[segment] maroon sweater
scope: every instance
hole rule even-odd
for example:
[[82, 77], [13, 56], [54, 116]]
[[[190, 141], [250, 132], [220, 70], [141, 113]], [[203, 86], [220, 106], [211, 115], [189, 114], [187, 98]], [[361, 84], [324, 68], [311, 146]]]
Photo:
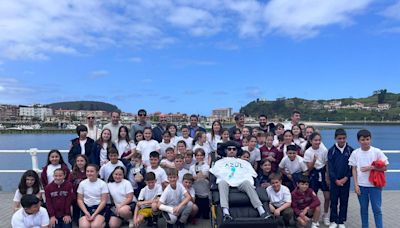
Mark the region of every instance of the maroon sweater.
[[54, 216], [57, 218], [61, 218], [67, 215], [71, 216], [71, 207], [72, 201], [74, 197], [73, 186], [69, 181], [64, 181], [61, 185], [57, 185], [54, 181], [45, 187], [46, 205], [48, 213], [50, 217]]
[[264, 146], [260, 147], [261, 157], [263, 159], [268, 158], [266, 157], [271, 156], [275, 158], [276, 160], [275, 162], [271, 162], [271, 168], [272, 172], [274, 172], [278, 171], [278, 166], [283, 157], [283, 153], [276, 148], [277, 147], [271, 146], [273, 147], [269, 149], [265, 146], [267, 145], [262, 145]]
[[320, 201], [318, 197], [316, 195], [311, 188], [309, 188], [303, 193], [300, 191], [298, 187], [292, 192], [292, 202], [291, 206], [294, 211], [295, 215], [299, 215], [304, 208], [309, 207], [310, 209], [314, 209], [320, 205]]
[[[47, 174], [47, 170], [48, 166], [46, 165], [47, 166], [43, 167], [41, 175], [41, 182], [43, 187], [46, 187], [49, 183], [48, 184]], [[63, 169], [65, 173], [65, 177], [66, 177], [65, 179], [67, 180], [70, 173], [70, 171], [67, 165], [65, 164], [61, 164], [61, 169]]]

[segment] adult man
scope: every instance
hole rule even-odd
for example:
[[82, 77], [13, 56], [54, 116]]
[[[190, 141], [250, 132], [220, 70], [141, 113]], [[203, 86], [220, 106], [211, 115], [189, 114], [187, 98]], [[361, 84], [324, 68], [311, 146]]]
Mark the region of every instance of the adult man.
[[167, 118], [165, 114], [160, 114], [159, 117], [159, 122], [156, 127], [155, 126], [152, 130], [152, 135], [153, 139], [159, 142], [160, 144], [162, 141], [162, 135], [166, 129], [167, 123]]
[[135, 132], [139, 130], [143, 131], [145, 127], [150, 127], [151, 129], [151, 125], [150, 123], [146, 121], [147, 115], [147, 114], [146, 110], [142, 109], [140, 109], [137, 114], [138, 116], [138, 122], [132, 125], [130, 131], [130, 138], [133, 139], [135, 138]]
[[235, 122], [235, 126], [234, 126], [230, 128], [229, 127], [229, 131], [230, 139], [233, 140], [234, 138], [234, 136], [236, 129], [240, 129], [242, 131], [243, 128], [245, 123], [245, 115], [241, 113], [237, 114], [234, 118]]
[[268, 123], [268, 119], [266, 115], [262, 114], [260, 115], [259, 116], [259, 126], [260, 130], [264, 131], [266, 133], [271, 132], [273, 133], [275, 129], [275, 125], [272, 123]]
[[111, 114], [111, 122], [107, 124], [102, 128], [104, 129], [108, 129], [111, 131], [112, 141], [113, 142], [115, 142], [118, 138], [118, 134], [119, 128], [123, 125], [119, 122], [120, 120], [120, 112], [118, 111], [113, 111]]
[[87, 138], [88, 137], [96, 141], [100, 136], [102, 130], [97, 127], [95, 117], [93, 113], [89, 113], [87, 116], [87, 124], [84, 125], [88, 128]]
[[295, 110], [292, 113], [291, 117], [291, 121], [289, 123], [285, 123], [284, 127], [286, 131], [287, 130], [291, 130], [292, 126], [299, 124], [301, 116], [301, 113], [299, 111]]
[[190, 117], [190, 119], [189, 134], [191, 138], [195, 138], [194, 137], [197, 131], [201, 131], [205, 132], [207, 131], [203, 128], [199, 126], [198, 125], [198, 116], [193, 114]]
[[46, 209], [40, 206], [40, 201], [34, 194], [28, 194], [21, 197], [21, 206], [23, 207], [16, 211], [12, 217], [11, 224], [13, 228], [20, 228], [24, 227], [37, 228], [49, 228], [49, 217]]
[[220, 197], [220, 204], [223, 212], [224, 222], [228, 222], [234, 219], [230, 216], [229, 207], [229, 187], [237, 187], [240, 191], [245, 192], [250, 199], [252, 206], [258, 210], [260, 216], [266, 219], [270, 217], [271, 215], [265, 211], [259, 198], [255, 190], [254, 183], [254, 178], [258, 176], [250, 163], [244, 160], [237, 158], [237, 152], [240, 147], [235, 141], [229, 141], [224, 145], [224, 149], [227, 156], [217, 161], [214, 165], [209, 171], [215, 175], [217, 179], [216, 182], [218, 186]]

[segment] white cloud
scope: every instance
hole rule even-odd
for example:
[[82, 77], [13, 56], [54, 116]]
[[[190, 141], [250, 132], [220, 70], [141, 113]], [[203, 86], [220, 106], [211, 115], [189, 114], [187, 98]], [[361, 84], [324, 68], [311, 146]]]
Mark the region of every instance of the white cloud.
[[90, 78], [92, 79], [96, 79], [99, 78], [104, 77], [110, 74], [108, 71], [104, 70], [94, 70], [96, 71], [92, 71], [90, 74]]
[[139, 63], [143, 61], [143, 59], [139, 57], [132, 57], [128, 59], [128, 61], [136, 63]]
[[[296, 38], [303, 38], [317, 35], [322, 27], [335, 24], [346, 25], [353, 23], [352, 15], [365, 9], [372, 0], [325, 0], [321, 1], [309, 0], [272, 0], [265, 2], [254, 0], [150, 0], [116, 0], [104, 1], [88, 0], [84, 1], [78, 0], [39, 0], [35, 1], [23, 0], [13, 0], [0, 3], [0, 57], [12, 59], [33, 59], [46, 60], [53, 54], [79, 55], [90, 50], [103, 49], [114, 47], [162, 48], [180, 40], [181, 36], [189, 35], [194, 37], [211, 36], [223, 33], [233, 37], [261, 37], [273, 33], [277, 33]], [[393, 10], [388, 10], [388, 14], [396, 14], [397, 5]]]
[[21, 102], [28, 98], [31, 100], [32, 96], [36, 95], [41, 92], [40, 91], [31, 87], [27, 87], [21, 82], [14, 78], [6, 77], [0, 77], [0, 103], [16, 103]]
[[400, 1], [398, 1], [398, 2], [386, 8], [382, 13], [382, 15], [386, 16], [386, 17], [395, 19], [400, 20]]

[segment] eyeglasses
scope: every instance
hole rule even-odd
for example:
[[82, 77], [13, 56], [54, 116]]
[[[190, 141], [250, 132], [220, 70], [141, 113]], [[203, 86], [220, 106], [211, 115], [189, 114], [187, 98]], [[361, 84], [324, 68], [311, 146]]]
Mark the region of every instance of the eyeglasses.
[[143, 113], [139, 113], [138, 116], [145, 116], [147, 115]]
[[236, 147], [227, 147], [227, 150], [230, 151], [236, 151], [237, 150]]
[[96, 117], [87, 117], [87, 119], [94, 119]]

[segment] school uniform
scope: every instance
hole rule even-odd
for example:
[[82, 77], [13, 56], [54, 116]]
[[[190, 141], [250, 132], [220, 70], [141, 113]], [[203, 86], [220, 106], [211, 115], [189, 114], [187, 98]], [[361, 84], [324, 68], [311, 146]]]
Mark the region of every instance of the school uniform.
[[271, 156], [277, 160], [273, 162], [271, 162], [271, 170], [272, 172], [276, 172], [278, 170], [278, 166], [283, 157], [283, 153], [276, 148], [275, 146], [269, 147], [268, 147], [265, 145], [263, 145], [260, 149], [261, 158], [262, 160], [267, 158], [267, 157]]
[[328, 151], [324, 148], [320, 146], [319, 148], [315, 150], [311, 147], [306, 150], [304, 154], [304, 162], [312, 162], [314, 158], [314, 156], [317, 156], [317, 158], [313, 168], [310, 170], [310, 186], [314, 191], [316, 194], [320, 188], [323, 191], [329, 191], [329, 187], [327, 186], [326, 179], [326, 166], [328, 158], [327, 157], [327, 153]]
[[308, 188], [305, 192], [301, 192], [297, 186], [296, 189], [291, 193], [292, 197], [292, 203], [291, 205], [295, 215], [299, 216], [302, 211], [307, 207], [311, 209], [315, 209], [316, 207], [320, 206], [320, 201], [316, 194], [314, 193], [312, 189]]
[[[330, 223], [334, 222], [337, 224], [343, 224], [347, 219], [347, 214], [348, 202], [350, 187], [350, 179], [352, 175], [352, 168], [348, 165], [348, 161], [350, 156], [354, 149], [347, 144], [342, 148], [341, 148], [336, 144], [329, 149], [328, 154], [328, 160], [330, 183], [330, 196], [331, 204]], [[340, 186], [336, 185], [336, 180], [339, 180], [345, 177], [349, 178], [344, 185]], [[338, 215], [338, 204], [340, 200], [339, 213]]]
[[66, 164], [62, 164], [54, 165], [50, 164], [43, 167], [41, 175], [41, 182], [43, 187], [45, 187], [50, 183], [52, 182], [54, 178], [53, 179], [54, 171], [59, 168], [60, 168], [64, 171], [66, 179], [67, 179], [70, 173], [70, 171], [67, 165]]
[[71, 208], [72, 202], [74, 198], [73, 185], [69, 181], [65, 181], [59, 185], [53, 181], [45, 187], [46, 204], [47, 210], [50, 218], [54, 216], [58, 222], [55, 226], [57, 228], [63, 228], [72, 227], [72, 223], [66, 224], [64, 223], [63, 218], [65, 216], [71, 216]]

